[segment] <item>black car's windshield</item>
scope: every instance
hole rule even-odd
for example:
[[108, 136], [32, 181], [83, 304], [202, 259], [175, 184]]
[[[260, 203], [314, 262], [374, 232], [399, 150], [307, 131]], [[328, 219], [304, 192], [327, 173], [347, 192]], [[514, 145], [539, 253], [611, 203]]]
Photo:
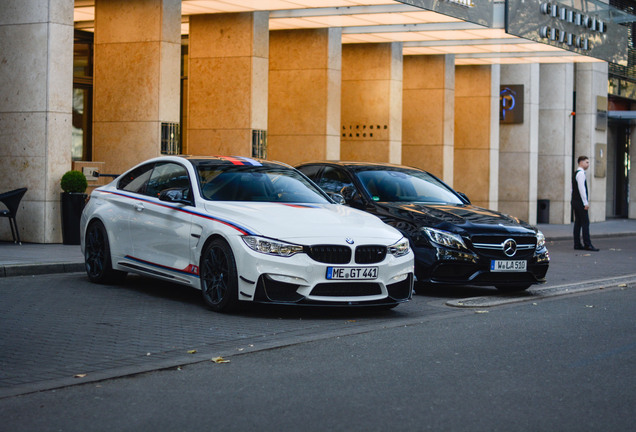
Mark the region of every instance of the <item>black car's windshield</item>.
[[247, 201], [270, 202], [299, 203], [329, 203], [328, 199], [315, 187], [296, 171], [282, 167], [270, 166], [211, 166], [199, 165], [197, 169], [201, 192], [205, 199], [215, 201]]
[[421, 171], [396, 168], [381, 168], [383, 169], [362, 170], [355, 173], [373, 200], [379, 202], [411, 202], [453, 204], [463, 204], [460, 198], [444, 184], [428, 173]]

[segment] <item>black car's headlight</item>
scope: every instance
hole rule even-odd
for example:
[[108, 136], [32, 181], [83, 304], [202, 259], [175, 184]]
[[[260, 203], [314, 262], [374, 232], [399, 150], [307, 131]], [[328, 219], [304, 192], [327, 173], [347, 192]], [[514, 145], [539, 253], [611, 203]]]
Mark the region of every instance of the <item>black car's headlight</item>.
[[403, 237], [400, 241], [392, 245], [388, 246], [388, 252], [396, 257], [400, 257], [408, 254], [410, 250], [409, 240]]
[[294, 254], [303, 252], [303, 246], [284, 242], [267, 238], [255, 236], [243, 236], [242, 239], [249, 248], [257, 252], [275, 256], [288, 257], [294, 255]]
[[539, 250], [544, 248], [545, 246], [545, 238], [544, 234], [540, 231], [539, 232], [538, 230], [536, 235], [537, 241], [536, 250]]
[[462, 239], [460, 235], [446, 231], [436, 229], [427, 227], [422, 228], [422, 230], [428, 237], [431, 242], [440, 246], [449, 248], [462, 250], [466, 250], [467, 248]]

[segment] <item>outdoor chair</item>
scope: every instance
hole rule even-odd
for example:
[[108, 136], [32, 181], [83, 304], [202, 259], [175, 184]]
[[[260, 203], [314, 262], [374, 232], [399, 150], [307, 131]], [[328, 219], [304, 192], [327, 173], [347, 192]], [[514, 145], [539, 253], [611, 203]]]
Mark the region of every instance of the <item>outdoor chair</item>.
[[8, 208], [5, 210], [0, 210], [0, 217], [8, 217], [14, 242], [21, 244], [19, 232], [16, 220], [16, 216], [20, 202], [27, 190], [27, 188], [21, 188], [0, 194], [0, 201]]

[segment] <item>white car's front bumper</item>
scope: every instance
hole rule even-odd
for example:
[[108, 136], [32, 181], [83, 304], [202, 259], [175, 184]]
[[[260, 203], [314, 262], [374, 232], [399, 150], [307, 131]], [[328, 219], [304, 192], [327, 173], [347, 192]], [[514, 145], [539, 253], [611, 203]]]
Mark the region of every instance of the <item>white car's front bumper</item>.
[[[396, 257], [388, 253], [381, 262], [369, 264], [356, 264], [353, 257], [349, 263], [337, 264], [317, 262], [305, 253], [299, 253], [290, 257], [282, 257], [259, 253], [239, 244], [234, 245], [243, 249], [236, 257], [239, 284], [238, 295], [239, 300], [280, 303], [342, 305], [354, 305], [393, 304], [406, 301], [411, 298], [413, 286], [413, 252], [401, 257]], [[329, 267], [343, 268], [357, 268], [366, 269], [377, 267], [377, 277], [370, 279], [361, 278], [337, 280], [327, 278]]]

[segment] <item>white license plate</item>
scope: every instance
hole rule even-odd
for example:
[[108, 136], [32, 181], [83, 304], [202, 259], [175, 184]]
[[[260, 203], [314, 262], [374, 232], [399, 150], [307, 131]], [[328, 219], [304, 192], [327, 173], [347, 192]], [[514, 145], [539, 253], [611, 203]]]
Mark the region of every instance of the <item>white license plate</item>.
[[527, 270], [527, 260], [491, 260], [491, 272], [523, 272]]
[[349, 279], [364, 280], [370, 280], [378, 278], [378, 267], [327, 267], [326, 278], [332, 280], [345, 280]]

